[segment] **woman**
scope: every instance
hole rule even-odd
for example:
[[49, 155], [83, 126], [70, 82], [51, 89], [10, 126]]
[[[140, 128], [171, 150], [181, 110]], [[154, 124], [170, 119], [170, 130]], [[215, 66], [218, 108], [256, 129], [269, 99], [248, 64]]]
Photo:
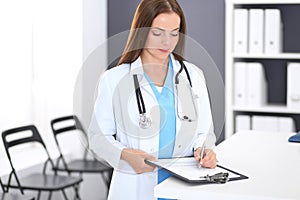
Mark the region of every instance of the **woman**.
[[[162, 170], [157, 170], [144, 162], [145, 159], [152, 160], [159, 158], [194, 156], [200, 163], [202, 167], [212, 168], [216, 167], [216, 155], [212, 150], [215, 140], [209, 99], [204, 77], [202, 71], [194, 65], [183, 60], [184, 37], [186, 26], [184, 15], [176, 0], [142, 0], [135, 13], [126, 47], [120, 60], [119, 65], [105, 72], [101, 78], [98, 88], [98, 96], [95, 103], [93, 118], [89, 130], [89, 137], [90, 147], [95, 154], [109, 162], [114, 168], [108, 199], [150, 200], [155, 199], [153, 191], [155, 185], [166, 179], [171, 175]], [[204, 142], [207, 147], [205, 157], [200, 161], [200, 153]], [[183, 64], [188, 71], [180, 69]], [[181, 96], [182, 91], [189, 91]], [[213, 139], [208, 142], [209, 137]], [[178, 71], [183, 71], [179, 75]]]

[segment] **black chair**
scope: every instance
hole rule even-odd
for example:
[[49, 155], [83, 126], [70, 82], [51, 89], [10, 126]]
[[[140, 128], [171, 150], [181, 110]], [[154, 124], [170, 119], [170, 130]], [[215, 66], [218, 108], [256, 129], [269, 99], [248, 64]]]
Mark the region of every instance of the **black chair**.
[[3, 192], [4, 193], [0, 193], [0, 200], [34, 200], [34, 197], [26, 195], [14, 194], [9, 194], [4, 187], [3, 183], [2, 182], [0, 178], [0, 185]]
[[100, 161], [95, 159], [88, 159], [88, 148], [86, 147], [84, 148], [83, 157], [82, 159], [76, 159], [66, 162], [65, 156], [62, 152], [62, 147], [59, 143], [58, 136], [59, 135], [64, 133], [65, 134], [72, 131], [78, 130], [83, 137], [83, 139], [87, 141], [87, 135], [84, 129], [77, 116], [72, 115], [70, 116], [66, 116], [54, 119], [51, 122], [51, 126], [57, 146], [60, 154], [57, 160], [55, 170], [60, 171], [64, 171], [70, 174], [73, 173], [79, 173], [81, 177], [82, 173], [98, 173], [101, 175], [107, 186], [108, 189], [109, 187], [112, 173], [113, 169], [109, 164], [104, 161]]
[[[3, 184], [7, 190], [7, 192], [9, 188], [16, 188], [20, 189], [22, 194], [24, 194], [24, 190], [32, 190], [38, 192], [37, 199], [40, 199], [41, 192], [45, 191], [49, 192], [48, 199], [51, 199], [53, 191], [62, 191], [63, 197], [67, 200], [67, 196], [65, 192], [65, 189], [73, 187], [75, 192], [75, 199], [80, 199], [78, 191], [79, 184], [82, 182], [82, 178], [78, 177], [65, 176], [57, 175], [56, 172], [53, 174], [46, 173], [47, 168], [47, 164], [50, 163], [51, 167], [54, 168], [54, 164], [50, 157], [49, 153], [37, 129], [33, 124], [28, 126], [20, 127], [12, 129], [7, 130], [2, 133], [2, 137], [4, 145], [12, 170], [9, 175], [7, 184]], [[46, 154], [47, 158], [43, 166], [43, 171], [40, 173], [35, 173], [25, 176], [21, 178], [18, 176], [12, 161], [11, 152], [10, 153], [11, 148], [26, 143], [36, 143], [40, 144], [43, 148]], [[17, 139], [13, 139], [11, 136], [17, 133], [24, 132], [28, 132], [28, 130], [31, 134], [30, 136], [18, 134]], [[15, 176], [15, 181], [12, 181], [12, 176]]]

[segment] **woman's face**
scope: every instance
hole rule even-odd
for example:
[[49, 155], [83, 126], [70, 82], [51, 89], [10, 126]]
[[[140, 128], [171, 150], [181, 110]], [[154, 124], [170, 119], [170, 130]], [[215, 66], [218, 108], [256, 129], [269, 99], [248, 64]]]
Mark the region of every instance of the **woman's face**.
[[177, 44], [179, 39], [180, 17], [174, 12], [170, 12], [172, 13], [163, 13], [158, 15], [153, 21], [146, 41], [145, 46], [142, 52], [143, 56], [146, 56], [154, 61], [166, 61], [166, 60], [171, 52], [173, 51]]

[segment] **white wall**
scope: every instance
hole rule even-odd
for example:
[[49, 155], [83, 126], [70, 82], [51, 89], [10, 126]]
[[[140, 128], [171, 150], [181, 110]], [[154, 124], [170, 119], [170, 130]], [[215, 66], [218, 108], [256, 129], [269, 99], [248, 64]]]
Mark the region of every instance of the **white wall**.
[[[106, 50], [107, 42], [107, 8], [108, 4], [107, 0], [84, 0], [83, 5], [83, 63], [80, 80], [78, 82], [78, 87], [80, 87], [80, 93], [79, 91], [75, 94], [76, 98], [75, 107], [75, 112], [80, 118], [86, 129], [89, 125], [89, 122], [92, 114], [95, 91], [100, 74], [102, 70], [107, 68], [107, 48]], [[80, 97], [79, 101], [76, 97]]]
[[[26, 1], [20, 0], [12, 0], [10, 1], [1, 1], [0, 6], [0, 53], [1, 57], [0, 62], [0, 89], [1, 93], [0, 104], [0, 132], [9, 128], [31, 124], [35, 124], [41, 133], [51, 151], [52, 157], [57, 155], [56, 149], [53, 145], [52, 135], [50, 128], [50, 119], [64, 115], [72, 114], [73, 110], [73, 91], [76, 78], [79, 70], [82, 64], [82, 45], [83, 25], [82, 17], [83, 9], [82, 0], [54, 0], [48, 1], [30, 0]], [[0, 176], [10, 171], [8, 167], [2, 169], [2, 166], [8, 166], [1, 146], [0, 159], [1, 167]], [[39, 159], [35, 156], [27, 157], [36, 163]], [[21, 164], [20, 168], [26, 167], [26, 163], [30, 163], [30, 160]]]
[[[34, 79], [34, 115], [34, 122], [39, 125], [42, 130], [46, 133], [50, 131], [50, 120], [54, 118], [73, 113], [73, 92], [76, 79], [82, 63], [82, 17], [82, 0], [52, 0], [47, 2], [35, 0], [35, 16], [33, 22], [33, 57]], [[52, 138], [50, 133], [47, 138], [49, 145]], [[53, 146], [53, 153], [55, 148]]]
[[18, 6], [15, 6], [17, 1], [9, 1], [7, 2], [1, 1], [0, 6], [0, 25], [1, 29], [0, 34], [0, 90], [0, 130], [12, 127], [16, 124], [28, 123], [28, 122], [32, 121], [32, 115], [30, 111], [32, 110], [32, 25], [31, 6], [23, 1], [18, 1]]
[[83, 3], [83, 61], [85, 61], [92, 52], [107, 39], [107, 0], [84, 0]]
[[[38, 127], [47, 145], [50, 149], [51, 156], [56, 157], [57, 153], [50, 128], [50, 119], [73, 113], [73, 95], [75, 84], [83, 63], [95, 49], [107, 39], [107, 0], [53, 0], [49, 1], [31, 0], [11, 0], [9, 1], [0, 1], [0, 99], [0, 131], [19, 126], [34, 124]], [[85, 181], [81, 188], [81, 195], [83, 199], [106, 199], [106, 189], [99, 176], [85, 175]], [[34, 145], [17, 150], [18, 168], [22, 170], [23, 175], [37, 168], [26, 169], [30, 166], [31, 161], [35, 164], [39, 164], [41, 160], [40, 155]], [[10, 170], [1, 141], [0, 144], [0, 176], [6, 175]], [[73, 153], [78, 147], [70, 140], [69, 151]], [[31, 157], [25, 156], [28, 152], [33, 153]], [[78, 97], [85, 99], [84, 95]], [[106, 64], [106, 60], [100, 61]], [[81, 104], [81, 109], [85, 110]]]
[[[12, 1], [1, 1], [0, 6], [0, 25], [1, 29], [0, 34], [0, 89], [1, 93], [0, 100], [0, 131], [19, 125], [22, 125], [32, 123], [33, 118], [32, 111], [33, 107], [32, 102], [32, 74], [32, 16], [32, 1], [27, 2], [19, 0], [14, 0]], [[1, 163], [1, 169], [0, 174], [4, 174], [8, 166], [7, 162]], [[0, 158], [4, 158], [4, 149], [1, 141], [0, 148]]]

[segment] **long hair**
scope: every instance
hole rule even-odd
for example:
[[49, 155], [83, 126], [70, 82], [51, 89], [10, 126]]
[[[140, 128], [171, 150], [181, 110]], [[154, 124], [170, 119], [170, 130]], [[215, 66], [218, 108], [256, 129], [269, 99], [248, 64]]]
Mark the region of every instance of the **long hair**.
[[179, 38], [178, 42], [173, 52], [175, 59], [179, 60], [183, 60], [182, 56], [183, 54], [185, 42], [184, 36], [186, 32], [186, 23], [184, 13], [179, 5], [176, 0], [142, 0], [136, 10], [132, 23], [131, 27], [126, 46], [118, 64], [131, 63], [137, 59], [140, 55], [144, 47], [149, 31], [149, 27], [151, 27], [153, 21], [159, 14], [163, 13], [167, 13], [174, 12], [180, 17]]

